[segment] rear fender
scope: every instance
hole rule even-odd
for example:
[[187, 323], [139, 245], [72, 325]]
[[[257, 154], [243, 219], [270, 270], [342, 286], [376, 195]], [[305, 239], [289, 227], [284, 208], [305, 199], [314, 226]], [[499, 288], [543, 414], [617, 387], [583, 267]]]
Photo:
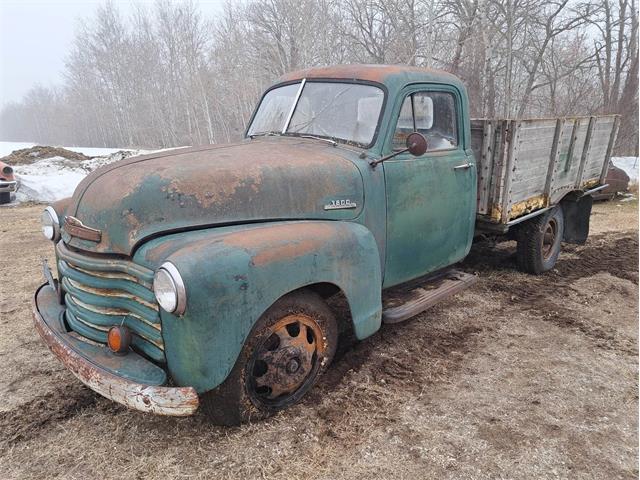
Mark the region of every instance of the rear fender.
[[372, 234], [365, 226], [349, 222], [305, 221], [301, 222], [282, 222], [249, 226], [223, 228], [172, 235], [152, 242], [154, 246], [137, 253], [158, 266], [164, 260], [172, 261], [182, 276], [187, 290], [187, 305], [185, 314], [180, 318], [162, 311], [162, 327], [168, 365], [172, 378], [180, 385], [192, 385], [199, 393], [207, 391], [222, 383], [231, 370], [253, 325], [270, 306], [285, 294], [300, 288], [320, 283], [333, 284], [343, 291], [350, 306], [355, 334], [360, 340], [375, 332], [381, 324], [381, 273], [378, 249]]

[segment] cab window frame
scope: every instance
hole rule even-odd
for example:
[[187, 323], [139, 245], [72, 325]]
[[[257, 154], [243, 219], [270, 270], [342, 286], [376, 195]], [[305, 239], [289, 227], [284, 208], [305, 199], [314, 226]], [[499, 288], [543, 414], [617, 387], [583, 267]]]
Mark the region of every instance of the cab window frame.
[[[421, 158], [427, 156], [432, 156], [447, 155], [454, 151], [464, 151], [465, 138], [463, 128], [464, 128], [462, 116], [463, 114], [463, 107], [460, 93], [457, 88], [448, 85], [414, 84], [409, 84], [398, 93], [399, 100], [392, 113], [393, 126], [389, 130], [386, 136], [387, 140], [384, 150], [387, 153], [392, 153], [400, 149], [394, 145], [394, 139], [400, 118], [400, 114], [405, 101], [409, 97], [419, 93], [444, 93], [452, 96], [455, 110], [455, 117], [456, 137], [457, 145], [446, 149], [428, 150]], [[412, 107], [412, 121], [415, 126], [415, 119], [413, 115], [413, 105]]]

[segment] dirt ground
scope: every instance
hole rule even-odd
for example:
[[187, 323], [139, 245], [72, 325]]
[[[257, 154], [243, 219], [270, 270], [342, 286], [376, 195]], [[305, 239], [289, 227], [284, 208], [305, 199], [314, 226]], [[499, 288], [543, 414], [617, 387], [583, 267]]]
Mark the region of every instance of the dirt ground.
[[[211, 427], [199, 416], [183, 419], [165, 418], [129, 411], [91, 392], [65, 370], [40, 341], [32, 326], [30, 303], [32, 293], [41, 282], [40, 257], [53, 257], [52, 247], [39, 232], [40, 206], [0, 208], [0, 363], [0, 461], [2, 478], [248, 478], [303, 479], [540, 478], [638, 478], [638, 204], [614, 202], [595, 205], [590, 239], [585, 246], [566, 246], [555, 270], [537, 278], [516, 272], [512, 244], [476, 244], [462, 268], [481, 277], [472, 288], [405, 323], [383, 327], [379, 333], [361, 343], [343, 337], [336, 362], [303, 403], [268, 421], [238, 428]], [[337, 305], [339, 317], [346, 320], [344, 310]]]

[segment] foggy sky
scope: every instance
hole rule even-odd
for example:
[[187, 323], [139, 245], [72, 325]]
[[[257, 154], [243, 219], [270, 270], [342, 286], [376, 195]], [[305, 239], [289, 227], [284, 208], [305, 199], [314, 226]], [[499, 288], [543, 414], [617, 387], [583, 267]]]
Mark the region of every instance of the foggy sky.
[[[79, 18], [91, 17], [97, 6], [105, 0], [0, 0], [0, 108], [7, 102], [19, 100], [25, 92], [35, 84], [49, 86], [61, 83], [65, 57], [71, 46], [75, 29]], [[224, 0], [195, 0], [205, 18], [211, 18], [223, 10]], [[135, 4], [151, 5], [153, 0], [131, 1], [119, 0], [114, 2], [123, 14], [131, 12]]]

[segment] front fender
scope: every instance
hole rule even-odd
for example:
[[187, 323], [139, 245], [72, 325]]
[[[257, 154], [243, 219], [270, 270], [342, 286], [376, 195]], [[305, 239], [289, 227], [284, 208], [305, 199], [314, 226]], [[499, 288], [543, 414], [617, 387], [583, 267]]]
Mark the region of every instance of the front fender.
[[184, 316], [178, 317], [162, 312], [162, 327], [168, 367], [172, 378], [180, 385], [194, 386], [199, 393], [207, 391], [222, 383], [232, 369], [245, 341], [257, 319], [276, 301], [284, 295], [299, 288], [318, 283], [332, 283], [344, 292], [350, 307], [356, 336], [364, 339], [381, 327], [381, 273], [378, 249], [372, 234], [366, 227], [355, 223], [335, 221], [298, 221], [229, 227], [177, 234], [159, 238], [143, 246], [136, 254], [137, 261], [156, 266], [166, 260], [171, 261], [182, 275], [187, 291], [187, 306]]

